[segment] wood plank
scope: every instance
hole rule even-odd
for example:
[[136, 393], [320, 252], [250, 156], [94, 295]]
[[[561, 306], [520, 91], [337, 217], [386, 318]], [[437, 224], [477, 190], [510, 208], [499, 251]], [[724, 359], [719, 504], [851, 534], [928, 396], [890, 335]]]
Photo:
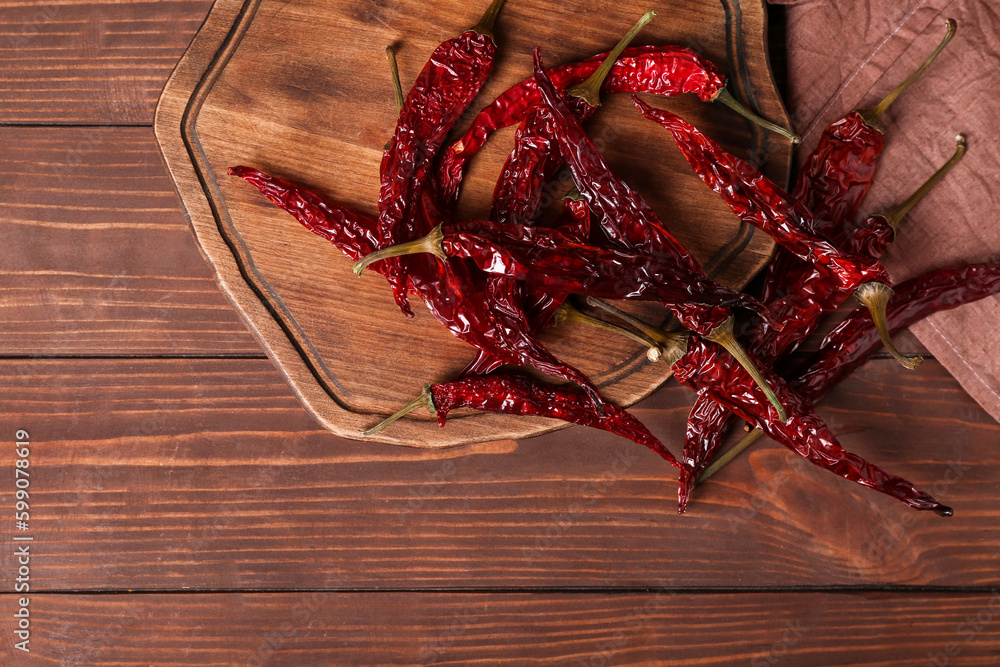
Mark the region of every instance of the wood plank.
[[15, 649], [11, 631], [18, 602], [12, 593], [0, 596], [5, 628], [0, 654], [4, 664], [159, 665], [310, 665], [487, 664], [538, 665], [567, 664], [598, 667], [606, 665], [788, 665], [894, 667], [898, 665], [995, 665], [1000, 651], [1000, 591], [964, 594], [830, 593], [697, 594], [669, 590], [639, 594], [602, 594], [291, 592], [270, 594], [68, 595], [31, 595], [28, 654]]
[[6, 128], [0, 128], [0, 245], [4, 250], [0, 265], [0, 321], [0, 355], [101, 355], [262, 354], [261, 349], [216, 285], [211, 270], [199, 252], [149, 128]]
[[[649, 586], [670, 578], [677, 586], [914, 585], [995, 586], [1000, 568], [1000, 429], [934, 361], [914, 373], [903, 372], [890, 360], [872, 362], [835, 392], [821, 409], [849, 448], [922, 485], [956, 510], [950, 520], [919, 512], [815, 468], [773, 443], [764, 443], [699, 490], [686, 517], [675, 515], [675, 473], [653, 453], [602, 432], [574, 428], [524, 441], [501, 441], [452, 450], [428, 451], [342, 440], [324, 431], [306, 415], [268, 360], [200, 359], [66, 360], [0, 360], [0, 433], [30, 432], [32, 504], [29, 534], [44, 557], [32, 571], [33, 590], [321, 588], [332, 575], [342, 578], [344, 587]], [[676, 451], [692, 394], [672, 383], [639, 405], [635, 412]], [[9, 550], [0, 555], [0, 586], [9, 591], [15, 569]], [[13, 475], [0, 488], [0, 506], [12, 507]], [[13, 468], [14, 447], [0, 448], [0, 470]]]
[[182, 0], [103, 2], [91, 0], [62, 0], [56, 3], [41, 3], [24, 0], [1, 0], [0, 5], [0, 123], [28, 123], [151, 124], [156, 103], [164, 83], [201, 24], [212, 4], [211, 0]]

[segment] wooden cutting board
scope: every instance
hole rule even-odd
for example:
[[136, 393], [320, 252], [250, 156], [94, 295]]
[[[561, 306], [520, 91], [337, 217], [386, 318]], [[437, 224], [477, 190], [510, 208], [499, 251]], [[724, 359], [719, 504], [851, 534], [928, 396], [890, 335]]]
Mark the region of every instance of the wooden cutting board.
[[[351, 439], [416, 396], [425, 382], [447, 381], [473, 357], [473, 349], [449, 335], [419, 303], [410, 321], [401, 316], [382, 277], [370, 272], [356, 279], [345, 256], [265, 200], [253, 187], [225, 173], [229, 165], [247, 165], [302, 185], [327, 198], [376, 216], [381, 151], [395, 124], [395, 106], [383, 49], [396, 45], [403, 88], [408, 88], [437, 44], [475, 24], [488, 2], [260, 0], [219, 0], [170, 79], [157, 106], [155, 132], [201, 248], [226, 292], [306, 407], [327, 429]], [[729, 76], [731, 92], [769, 119], [789, 124], [767, 64], [765, 11], [760, 0], [681, 0], [665, 3], [508, 0], [495, 31], [500, 52], [493, 77], [474, 107], [475, 111], [531, 72], [531, 50], [540, 43], [548, 67], [608, 50], [646, 9], [658, 9], [659, 15], [640, 35], [634, 44], [679, 44], [697, 48]], [[742, 287], [764, 264], [772, 247], [769, 239], [744, 227], [689, 169], [663, 128], [641, 118], [625, 96], [612, 96], [589, 128], [612, 165], [647, 198], [679, 239], [725, 284]], [[628, 406], [651, 393], [670, 376], [667, 366], [648, 362], [641, 346], [571, 323], [545, 332], [543, 342], [558, 356], [589, 374], [609, 400]], [[487, 440], [526, 437], [561, 427], [561, 421], [457, 412], [443, 429], [423, 410], [371, 438], [376, 441], [424, 447], [442, 447]], [[756, 129], [723, 107], [689, 97], [650, 100], [685, 116], [737, 154], [754, 159], [779, 184], [787, 181], [791, 148], [786, 139]], [[499, 132], [471, 165], [459, 207], [460, 217], [486, 216], [497, 173], [512, 144], [513, 128]], [[663, 321], [664, 309], [648, 304], [635, 310], [651, 321]]]

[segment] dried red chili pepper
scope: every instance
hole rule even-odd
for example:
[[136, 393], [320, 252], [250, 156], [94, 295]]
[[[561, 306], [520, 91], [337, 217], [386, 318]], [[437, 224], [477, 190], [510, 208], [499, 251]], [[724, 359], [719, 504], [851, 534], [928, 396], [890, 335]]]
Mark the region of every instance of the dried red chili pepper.
[[[798, 289], [771, 303], [770, 308], [774, 317], [785, 323], [785, 327], [778, 332], [763, 321], [747, 333], [748, 346], [763, 364], [772, 365], [784, 356], [793, 352], [815, 328], [823, 316], [839, 307], [847, 297], [836, 281], [813, 268]], [[679, 486], [679, 511], [684, 512], [693, 484], [723, 443], [732, 416], [729, 411], [715, 404], [708, 397], [700, 396], [691, 409], [687, 425], [683, 461], [686, 469], [681, 475]], [[878, 259], [890, 241], [899, 222], [906, 214], [944, 175], [965, 153], [964, 137], [958, 136], [956, 153], [926, 182], [901, 204], [887, 213], [871, 216], [863, 227], [854, 232], [854, 237], [848, 240], [848, 251]]]
[[[884, 332], [885, 309], [892, 292], [888, 273], [880, 263], [870, 258], [842, 252], [829, 242], [806, 231], [809, 226], [810, 211], [747, 163], [734, 156], [679, 117], [665, 110], [654, 109], [633, 96], [633, 101], [645, 117], [657, 122], [670, 131], [682, 153], [702, 180], [723, 198], [727, 205], [744, 221], [764, 231], [799, 259], [814, 264], [838, 282], [838, 289], [848, 292], [853, 291], [857, 300], [867, 307], [877, 327]], [[919, 356], [906, 356], [897, 350], [886, 332], [883, 342], [889, 352], [905, 367], [913, 370], [922, 361]]]
[[[439, 45], [425, 65], [405, 100], [397, 121], [395, 132], [383, 156], [380, 172], [379, 219], [380, 247], [417, 238], [427, 233], [430, 229], [422, 227], [421, 217], [414, 212], [421, 191], [433, 176], [433, 163], [448, 133], [477, 95], [494, 68], [495, 46], [492, 34], [493, 23], [505, 0], [493, 0], [480, 22], [460, 35]], [[389, 282], [398, 306], [409, 317], [413, 316], [407, 300], [409, 266], [392, 259], [381, 270]]]
[[[947, 310], [1000, 293], [1000, 264], [988, 263], [932, 271], [899, 284], [896, 290], [901, 299], [890, 304], [887, 315], [890, 332], [896, 333], [935, 313]], [[789, 387], [813, 405], [822, 401], [830, 390], [868, 361], [881, 347], [880, 337], [869, 319], [858, 311], [849, 316], [823, 340], [817, 353], [809, 363], [806, 370], [789, 383]], [[712, 476], [762, 436], [764, 432], [754, 429], [704, 471], [699, 480], [699, 484]]]
[[844, 450], [823, 420], [817, 416], [811, 405], [788, 387], [778, 376], [765, 369], [765, 378], [777, 393], [789, 416], [787, 423], [773, 419], [757, 386], [741, 368], [727, 359], [722, 349], [692, 335], [686, 353], [672, 367], [675, 378], [699, 393], [703, 393], [755, 426], [780, 443], [816, 465], [857, 483], [896, 498], [917, 510], [931, 510], [942, 516], [951, 516], [953, 511], [916, 487], [911, 482], [891, 474], [857, 455]]
[[[756, 124], [798, 141], [793, 133], [762, 118], [739, 104], [728, 92], [723, 78], [712, 63], [690, 49], [676, 46], [642, 46], [627, 48], [614, 64], [600, 89], [602, 93], [650, 93], [665, 96], [675, 96], [686, 93], [696, 94], [703, 102], [719, 101]], [[510, 88], [478, 114], [465, 134], [443, 151], [438, 176], [446, 202], [454, 209], [466, 163], [474, 156], [494, 131], [526, 120], [541, 101], [534, 78], [529, 78]], [[604, 52], [582, 61], [553, 68], [547, 72], [558, 91], [571, 88], [591, 77], [609, 54]]]
[[[813, 213], [809, 232], [825, 237], [839, 247], [846, 240], [847, 231], [856, 218], [858, 209], [870, 186], [883, 148], [883, 135], [886, 129], [882, 119], [889, 106], [931, 65], [955, 34], [956, 24], [953, 19], [946, 19], [946, 35], [923, 64], [872, 108], [854, 111], [825, 129], [814, 152], [805, 161], [791, 194]], [[766, 271], [761, 301], [769, 304], [806, 280], [811, 273], [811, 268], [781, 248], [777, 248]]]
[[671, 308], [693, 305], [729, 307], [738, 306], [752, 309], [766, 318], [770, 314], [751, 296], [724, 287], [705, 277], [675, 275], [673, 262], [649, 255], [633, 254], [579, 242], [575, 236], [568, 236], [560, 230], [499, 223], [485, 220], [471, 220], [440, 225], [424, 238], [380, 250], [355, 263], [354, 271], [360, 275], [364, 268], [387, 257], [424, 253], [433, 254], [444, 262], [451, 258], [471, 259], [480, 270], [546, 288], [551, 291], [612, 299], [659, 301]]
[[316, 234], [330, 241], [354, 261], [372, 252], [380, 242], [377, 223], [374, 219], [354, 212], [344, 207], [327, 203], [313, 193], [284, 180], [270, 176], [250, 167], [235, 166], [228, 169], [228, 174], [240, 177], [253, 185], [274, 204], [292, 215], [305, 227]]
[[[659, 218], [642, 198], [612, 171], [591, 141], [577, 118], [547, 76], [541, 62], [540, 49], [534, 51], [534, 69], [538, 89], [548, 113], [552, 115], [552, 132], [558, 141], [560, 150], [573, 175], [575, 183], [593, 211], [599, 215], [604, 233], [620, 248], [629, 253], [651, 255], [671, 262], [675, 273], [681, 281], [697, 284], [708, 279], [701, 267], [685, 248], [669, 233]], [[732, 334], [732, 314], [725, 308], [695, 305], [671, 306], [671, 311], [684, 326], [724, 346], [758, 381], [780, 417], [784, 414], [782, 407], [764, 381], [753, 359], [741, 347]]]
[[639, 420], [625, 410], [610, 404], [606, 404], [606, 413], [601, 415], [588, 403], [586, 395], [575, 389], [542, 384], [526, 377], [506, 374], [494, 374], [489, 376], [471, 376], [455, 382], [426, 385], [418, 398], [373, 428], [362, 433], [366, 436], [378, 432], [405, 415], [422, 407], [437, 415], [440, 426], [444, 427], [448, 414], [453, 410], [463, 408], [514, 415], [547, 417], [603, 430], [622, 436], [647, 447], [675, 466], [680, 467], [674, 456]]

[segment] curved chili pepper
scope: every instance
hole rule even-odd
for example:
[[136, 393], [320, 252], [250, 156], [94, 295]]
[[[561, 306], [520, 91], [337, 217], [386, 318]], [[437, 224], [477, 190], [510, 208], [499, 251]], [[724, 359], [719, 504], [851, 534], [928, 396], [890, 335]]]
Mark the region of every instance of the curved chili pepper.
[[[653, 255], [671, 261], [676, 275], [680, 280], [696, 284], [708, 279], [701, 267], [693, 257], [669, 232], [644, 199], [613, 172], [585, 132], [580, 123], [547, 76], [541, 62], [540, 49], [534, 51], [534, 66], [538, 89], [547, 110], [553, 119], [553, 134], [558, 140], [560, 150], [573, 175], [575, 183], [593, 211], [599, 214], [603, 231], [620, 248], [629, 253]], [[752, 359], [739, 345], [732, 333], [732, 314], [725, 308], [695, 305], [685, 305], [670, 308], [682, 325], [723, 345], [758, 379], [779, 415], [783, 415], [783, 408], [763, 380]]]
[[[957, 22], [947, 18], [945, 36], [923, 64], [872, 108], [854, 111], [825, 129], [815, 150], [804, 163], [792, 192], [793, 196], [814, 214], [809, 232], [826, 238], [839, 247], [846, 241], [849, 226], [856, 218], [858, 209], [870, 186], [883, 148], [883, 135], [886, 130], [882, 117], [889, 107], [936, 59], [955, 34]], [[769, 304], [805, 279], [810, 272], [809, 267], [782, 249], [777, 248], [766, 271], [761, 301]]]
[[586, 395], [576, 389], [546, 385], [526, 377], [506, 374], [494, 374], [489, 376], [471, 376], [454, 382], [426, 385], [418, 398], [373, 428], [363, 432], [366, 436], [378, 432], [410, 412], [422, 407], [437, 415], [440, 426], [444, 427], [448, 414], [453, 410], [463, 408], [514, 415], [547, 417], [603, 430], [625, 437], [652, 450], [676, 467], [680, 467], [674, 456], [639, 420], [625, 410], [610, 404], [605, 405], [606, 412], [602, 416], [588, 403]]
[[[424, 67], [406, 98], [398, 118], [395, 132], [384, 154], [380, 168], [379, 219], [380, 247], [419, 238], [430, 230], [420, 226], [420, 219], [413, 210], [420, 193], [433, 174], [433, 162], [448, 133], [475, 98], [492, 71], [495, 54], [492, 26], [504, 0], [493, 0], [478, 25], [437, 47]], [[407, 317], [413, 317], [407, 298], [408, 267], [393, 259], [382, 270], [392, 288], [397, 304]]]
[[[890, 332], [896, 333], [935, 313], [947, 310], [1000, 293], [1000, 264], [992, 263], [936, 270], [899, 284], [896, 289], [901, 299], [890, 304], [887, 315]], [[881, 341], [870, 320], [855, 311], [824, 339], [818, 351], [804, 372], [788, 385], [804, 399], [814, 405], [822, 401], [831, 389], [869, 360], [880, 347]], [[703, 472], [698, 482], [703, 482], [735, 458], [764, 434], [755, 428]]]

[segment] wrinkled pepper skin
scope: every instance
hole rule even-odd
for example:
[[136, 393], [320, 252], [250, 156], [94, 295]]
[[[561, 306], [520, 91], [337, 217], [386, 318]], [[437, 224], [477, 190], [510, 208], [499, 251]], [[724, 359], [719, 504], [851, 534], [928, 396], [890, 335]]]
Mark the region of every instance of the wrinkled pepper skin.
[[[401, 109], [394, 134], [383, 156], [380, 170], [381, 182], [379, 197], [379, 248], [412, 240], [426, 234], [430, 228], [421, 228], [421, 217], [413, 212], [421, 192], [434, 177], [434, 161], [447, 135], [474, 99], [492, 72], [496, 49], [492, 37], [469, 30], [437, 47], [424, 67], [406, 98]], [[408, 263], [390, 258], [380, 270], [390, 283], [397, 303], [404, 314], [413, 317], [407, 298]]]
[[673, 465], [679, 467], [675, 458], [665, 446], [649, 432], [641, 422], [625, 410], [610, 404], [605, 405], [605, 415], [598, 414], [581, 391], [571, 388], [546, 385], [522, 376], [501, 374], [487, 376], [471, 376], [457, 382], [430, 385], [431, 397], [440, 425], [444, 426], [448, 415], [452, 410], [463, 408], [507, 414], [548, 417], [603, 430], [625, 437], [654, 451]]
[[738, 217], [768, 234], [779, 244], [801, 260], [818, 266], [836, 276], [841, 290], [850, 293], [863, 283], [878, 282], [891, 285], [888, 273], [881, 264], [868, 258], [843, 252], [828, 241], [810, 233], [812, 212], [746, 162], [732, 155], [678, 116], [666, 110], [654, 109], [634, 96], [633, 101], [645, 117], [668, 129], [685, 158], [703, 181], [718, 194]]
[[472, 260], [484, 272], [501, 275], [561, 292], [611, 299], [659, 301], [670, 307], [686, 305], [740, 306], [756, 310], [766, 316], [766, 309], [750, 296], [732, 291], [706, 279], [695, 282], [688, 277], [681, 279], [673, 272], [673, 263], [645, 255], [628, 254], [614, 249], [584, 244], [558, 230], [471, 220], [442, 227], [442, 247], [448, 256]]
[[[802, 166], [791, 195], [813, 213], [808, 230], [812, 233], [825, 238], [841, 247], [847, 238], [849, 226], [855, 221], [860, 205], [867, 193], [873, 180], [879, 158], [883, 151], [883, 134], [867, 124], [856, 111], [827, 127], [820, 138], [817, 147]], [[782, 249], [777, 249], [767, 269], [761, 301], [768, 303], [778, 298], [792, 286], [801, 284], [810, 267]]]
[[906, 480], [891, 474], [858, 456], [843, 449], [824, 421], [816, 414], [811, 404], [794, 391], [773, 372], [762, 369], [767, 381], [777, 394], [790, 419], [783, 424], [752, 378], [720, 347], [692, 335], [686, 354], [672, 368], [677, 379], [697, 392], [705, 395], [764, 432], [770, 437], [814, 464], [859, 484], [893, 497], [918, 510], [930, 510], [942, 516], [950, 516], [952, 511]]
[[[619, 249], [629, 253], [646, 254], [672, 263], [675, 272], [680, 279], [695, 282], [707, 279], [699, 264], [681, 244], [667, 231], [662, 222], [643, 199], [612, 171], [583, 129], [578, 119], [546, 75], [540, 59], [540, 51], [536, 49], [534, 57], [537, 86], [547, 110], [552, 115], [554, 132], [563, 158], [569, 166], [577, 186], [591, 208], [599, 217], [602, 230]], [[707, 336], [732, 315], [727, 309], [707, 306], [683, 306], [670, 309], [684, 327]]]
[[242, 178], [253, 185], [273, 203], [293, 216], [307, 229], [328, 240], [355, 262], [379, 247], [380, 240], [376, 220], [343, 207], [327, 203], [313, 193], [284, 180], [273, 177], [253, 168], [242, 166], [235, 166], [228, 169], [229, 174]]
[[[688, 48], [673, 46], [641, 46], [626, 48], [611, 70], [601, 89], [604, 94], [645, 92], [667, 96], [690, 93], [707, 102], [714, 100], [726, 83], [713, 64]], [[524, 121], [532, 110], [542, 103], [534, 78], [529, 78], [510, 88], [479, 113], [463, 136], [443, 151], [438, 176], [445, 201], [453, 209], [457, 199], [466, 164], [478, 151], [494, 131]], [[570, 88], [583, 82], [596, 70], [609, 53], [605, 52], [582, 61], [553, 68], [548, 72], [557, 90]]]

